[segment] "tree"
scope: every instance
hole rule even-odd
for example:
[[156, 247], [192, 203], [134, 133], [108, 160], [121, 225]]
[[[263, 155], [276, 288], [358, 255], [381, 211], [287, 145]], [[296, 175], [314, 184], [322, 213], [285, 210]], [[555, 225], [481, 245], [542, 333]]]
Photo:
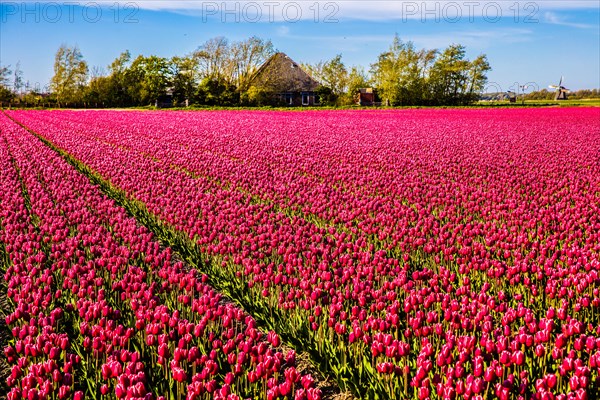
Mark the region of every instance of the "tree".
[[306, 63], [302, 63], [300, 64], [301, 68], [305, 71], [312, 77], [316, 80], [322, 83], [324, 79], [323, 76], [323, 69], [325, 64], [326, 63], [322, 60], [318, 62], [313, 64]]
[[427, 65], [424, 58], [428, 53], [424, 51], [417, 51], [412, 42], [404, 42], [396, 35], [388, 51], [380, 54], [376, 63], [372, 64], [371, 69], [376, 86], [379, 88], [385, 102], [390, 105], [414, 105], [423, 103], [423, 95], [425, 83], [425, 77], [426, 73], [424, 69]]
[[301, 64], [301, 67], [316, 80], [322, 84], [317, 90], [318, 94], [322, 104], [329, 105], [335, 105], [339, 103], [342, 96], [346, 95], [348, 82], [348, 72], [342, 60], [342, 55], [338, 54], [330, 60], [326, 61], [322, 60], [314, 64]]
[[486, 73], [492, 69], [487, 59], [486, 55], [480, 55], [474, 60], [470, 62], [468, 72], [470, 79], [465, 100], [467, 104], [477, 100], [480, 92], [483, 90], [487, 81], [487, 77]]
[[129, 67], [131, 59], [131, 55], [128, 49], [119, 55], [108, 67], [111, 75], [114, 76], [119, 75], [123, 75]]
[[266, 89], [261, 87], [251, 86], [244, 92], [240, 93], [240, 103], [244, 105], [259, 106], [271, 105], [273, 102], [273, 93]]
[[198, 88], [196, 94], [196, 98], [199, 103], [202, 104], [214, 106], [214, 105], [221, 106], [231, 106], [239, 104], [240, 97], [238, 92], [234, 86], [225, 81], [207, 77], [203, 79]]
[[127, 50], [123, 52], [108, 66], [109, 72], [110, 87], [109, 92], [108, 105], [124, 106], [133, 104], [134, 103], [128, 89], [131, 84], [136, 84], [132, 81], [128, 81], [128, 71], [131, 64], [131, 53]]
[[348, 73], [346, 68], [341, 59], [343, 55], [339, 54], [330, 60], [324, 63], [322, 71], [322, 76], [324, 85], [330, 87], [333, 93], [339, 96], [346, 92], [348, 80]]
[[91, 78], [89, 83], [85, 90], [84, 101], [88, 104], [94, 107], [102, 107], [114, 105], [114, 101], [111, 78], [106, 76], [97, 76], [92, 78]]
[[236, 81], [236, 72], [238, 67], [231, 54], [231, 47], [228, 40], [223, 37], [216, 37], [208, 40], [198, 48], [193, 55], [198, 61], [199, 73], [201, 78], [201, 82], [196, 91], [196, 101], [201, 104], [216, 105], [225, 105], [230, 103], [236, 96], [239, 98], [235, 93], [237, 89], [235, 85]]
[[420, 55], [420, 65], [421, 77], [420, 75], [421, 90], [420, 97], [422, 100], [421, 104], [427, 105], [431, 105], [435, 103], [431, 95], [431, 73], [432, 67], [435, 62], [438, 55], [439, 54], [437, 49], [423, 49], [419, 51]]
[[10, 66], [0, 66], [0, 86], [7, 88], [8, 88], [9, 82], [9, 76], [11, 75], [12, 71], [10, 70]]
[[376, 62], [370, 66], [374, 82], [386, 103], [390, 105], [462, 105], [471, 103], [477, 99], [487, 80], [486, 73], [491, 69], [486, 56], [481, 55], [471, 62], [465, 57], [466, 51], [464, 46], [457, 44], [450, 46], [440, 53], [436, 50], [416, 49], [412, 42], [404, 42], [396, 35], [393, 42], [388, 51], [380, 54]]
[[199, 70], [202, 78], [208, 78], [212, 80], [225, 81], [232, 84], [233, 78], [233, 71], [235, 67], [231, 61], [230, 54], [230, 48], [228, 40], [223, 37], [216, 37], [208, 40], [199, 47], [194, 54], [198, 61]]
[[88, 67], [78, 47], [68, 47], [65, 45], [61, 45], [55, 56], [54, 71], [54, 75], [51, 80], [51, 86], [54, 94], [59, 105], [66, 103], [75, 102], [81, 100], [83, 89], [87, 80]]
[[[199, 102], [206, 104], [215, 104], [230, 103], [234, 98], [241, 99], [241, 94], [249, 90], [249, 82], [259, 67], [271, 57], [275, 52], [272, 42], [254, 36], [243, 41], [230, 43], [225, 37], [217, 37], [210, 39], [204, 43], [194, 52], [193, 56], [198, 62], [199, 77], [202, 81], [197, 92]], [[248, 95], [244, 94], [245, 101], [250, 101]], [[209, 93], [212, 89], [215, 93]]]
[[315, 94], [318, 98], [320, 103], [326, 106], [331, 106], [336, 105], [338, 99], [338, 95], [336, 95], [330, 87], [321, 85], [315, 89]]
[[468, 91], [470, 81], [469, 76], [470, 62], [465, 59], [465, 47], [454, 43], [444, 50], [436, 60], [432, 67], [430, 78], [430, 82], [434, 99], [438, 104], [451, 105], [456, 105], [465, 104], [468, 102], [465, 95]]
[[360, 88], [366, 88], [371, 86], [370, 78], [365, 71], [363, 67], [359, 66], [353, 66], [350, 71], [347, 78], [347, 90], [345, 94], [342, 99], [342, 104], [354, 104], [355, 100], [355, 96]]
[[246, 91], [250, 80], [259, 67], [271, 57], [275, 52], [272, 42], [269, 40], [264, 40], [255, 36], [253, 36], [244, 41], [233, 43], [231, 47], [231, 57], [235, 66], [235, 77], [234, 82], [240, 92]]
[[180, 57], [175, 56], [171, 60], [173, 91], [174, 100], [178, 105], [187, 101], [189, 105], [189, 101], [193, 98], [197, 85], [199, 75], [198, 68], [198, 59], [192, 56]]
[[172, 74], [168, 60], [165, 58], [154, 56], [145, 57], [141, 55], [135, 59], [127, 70], [128, 91], [132, 97], [137, 103], [146, 105], [156, 103], [160, 97], [166, 94], [167, 89], [171, 83]]
[[13, 71], [10, 70], [10, 66], [0, 66], [0, 103], [9, 102], [13, 99], [13, 93], [9, 87], [9, 77]]
[[85, 93], [83, 97], [85, 103], [90, 106], [95, 107], [103, 107], [112, 105], [112, 100], [113, 94], [111, 77], [107, 76], [103, 68], [96, 66], [94, 66], [91, 70], [89, 82], [85, 90]]
[[21, 69], [20, 68], [20, 62], [17, 62], [16, 66], [15, 67], [13, 85], [13, 90], [16, 95], [18, 95], [23, 87], [24, 87], [23, 80], [23, 73]]

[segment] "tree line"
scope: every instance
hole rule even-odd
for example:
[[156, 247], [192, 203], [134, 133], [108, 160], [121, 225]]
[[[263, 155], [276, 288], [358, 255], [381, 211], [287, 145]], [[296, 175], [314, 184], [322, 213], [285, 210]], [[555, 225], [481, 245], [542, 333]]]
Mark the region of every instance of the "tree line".
[[[62, 45], [55, 54], [54, 74], [51, 80], [49, 93], [33, 90], [21, 91], [24, 79], [16, 67], [12, 87], [9, 82], [12, 72], [8, 66], [0, 68], [0, 102], [26, 102], [32, 105], [36, 103], [61, 107], [120, 107], [158, 105], [167, 96], [174, 106], [202, 105], [215, 106], [252, 106], [277, 105], [277, 96], [263, 96], [270, 88], [261, 88], [262, 96], [256, 96], [250, 84], [253, 75], [264, 62], [276, 52], [272, 42], [254, 36], [242, 41], [231, 41], [223, 37], [210, 38], [189, 55], [167, 58], [154, 55], [133, 57], [129, 51], [122, 52], [106, 69], [96, 67], [91, 69], [78, 48]], [[322, 104], [337, 106], [354, 104], [359, 88], [374, 87], [379, 102], [392, 106], [433, 105], [467, 105], [477, 100], [487, 81], [487, 74], [491, 69], [486, 56], [481, 55], [472, 60], [467, 59], [465, 46], [451, 45], [444, 49], [419, 49], [411, 42], [404, 42], [396, 35], [388, 50], [382, 52], [367, 70], [361, 66], [346, 66], [339, 54], [330, 59], [311, 64], [301, 64], [302, 68], [322, 85], [316, 90]]]
[[[556, 95], [556, 90], [549, 90], [544, 88], [538, 91], [534, 91], [520, 96], [520, 98], [527, 100], [553, 100]], [[568, 93], [568, 99], [576, 100], [585, 99], [595, 99], [600, 98], [600, 89], [580, 89], [582, 90], [572, 91]]]

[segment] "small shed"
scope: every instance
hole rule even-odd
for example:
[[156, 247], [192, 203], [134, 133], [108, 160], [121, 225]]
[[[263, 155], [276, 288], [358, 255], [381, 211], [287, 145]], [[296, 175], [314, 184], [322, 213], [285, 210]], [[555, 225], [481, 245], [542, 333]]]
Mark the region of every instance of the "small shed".
[[167, 89], [164, 94], [160, 95], [156, 100], [155, 103], [155, 107], [160, 108], [169, 108], [173, 106], [173, 88], [167, 88]]
[[356, 103], [361, 106], [371, 106], [375, 105], [375, 93], [373, 88], [359, 88], [356, 97]]

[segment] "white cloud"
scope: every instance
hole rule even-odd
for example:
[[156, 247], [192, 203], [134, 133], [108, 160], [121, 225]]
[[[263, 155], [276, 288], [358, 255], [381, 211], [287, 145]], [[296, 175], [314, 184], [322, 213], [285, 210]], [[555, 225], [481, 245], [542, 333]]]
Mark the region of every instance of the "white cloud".
[[[599, 9], [598, 1], [580, 0], [563, 1], [547, 0], [530, 1], [474, 0], [460, 0], [456, 1], [438, 0], [386, 0], [361, 1], [357, 0], [317, 0], [313, 1], [301, 0], [290, 1], [286, 0], [214, 0], [143, 0], [135, 1], [117, 0], [118, 3], [134, 4], [142, 9], [182, 12], [200, 16], [205, 19], [214, 18], [224, 21], [232, 21], [236, 20], [258, 22], [255, 18], [258, 12], [263, 22], [294, 22], [300, 20], [313, 20], [317, 22], [333, 22], [350, 19], [371, 21], [419, 19], [427, 22], [444, 21], [469, 21], [480, 19], [491, 21], [504, 17], [518, 20], [522, 22], [527, 18], [529, 22], [536, 22], [543, 18], [545, 12], [555, 10]], [[106, 0], [108, 4], [114, 4], [115, 0]]]
[[551, 24], [583, 29], [589, 29], [598, 28], [598, 26], [587, 24], [577, 23], [569, 21], [563, 16], [559, 15], [555, 12], [549, 11], [544, 12], [544, 22]]

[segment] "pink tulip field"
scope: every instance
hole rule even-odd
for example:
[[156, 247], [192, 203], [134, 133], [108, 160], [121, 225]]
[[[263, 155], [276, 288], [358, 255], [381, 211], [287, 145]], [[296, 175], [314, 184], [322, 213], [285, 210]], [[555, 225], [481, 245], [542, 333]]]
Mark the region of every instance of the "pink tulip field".
[[[5, 279], [0, 295], [9, 339], [3, 351], [10, 370], [5, 381], [9, 399], [249, 399], [318, 399], [339, 396], [320, 389], [323, 379], [332, 381], [345, 395], [368, 399], [600, 399], [600, 108], [522, 108], [318, 111], [68, 111], [10, 110], [0, 113], [0, 258]], [[300, 355], [319, 371], [312, 375], [295, 360]]]
[[273, 331], [263, 335], [254, 319], [238, 307], [226, 301], [206, 283], [207, 277], [177, 261], [170, 248], [163, 248], [146, 228], [140, 225], [59, 156], [15, 123], [0, 115], [2, 137], [0, 141], [2, 225], [3, 260], [8, 296], [14, 308], [5, 318], [14, 339], [3, 351], [11, 367], [7, 382], [9, 399], [157, 398], [202, 399], [274, 398], [285, 395], [291, 398], [321, 399], [311, 375], [302, 375], [295, 369], [295, 353], [278, 350], [280, 339]]

